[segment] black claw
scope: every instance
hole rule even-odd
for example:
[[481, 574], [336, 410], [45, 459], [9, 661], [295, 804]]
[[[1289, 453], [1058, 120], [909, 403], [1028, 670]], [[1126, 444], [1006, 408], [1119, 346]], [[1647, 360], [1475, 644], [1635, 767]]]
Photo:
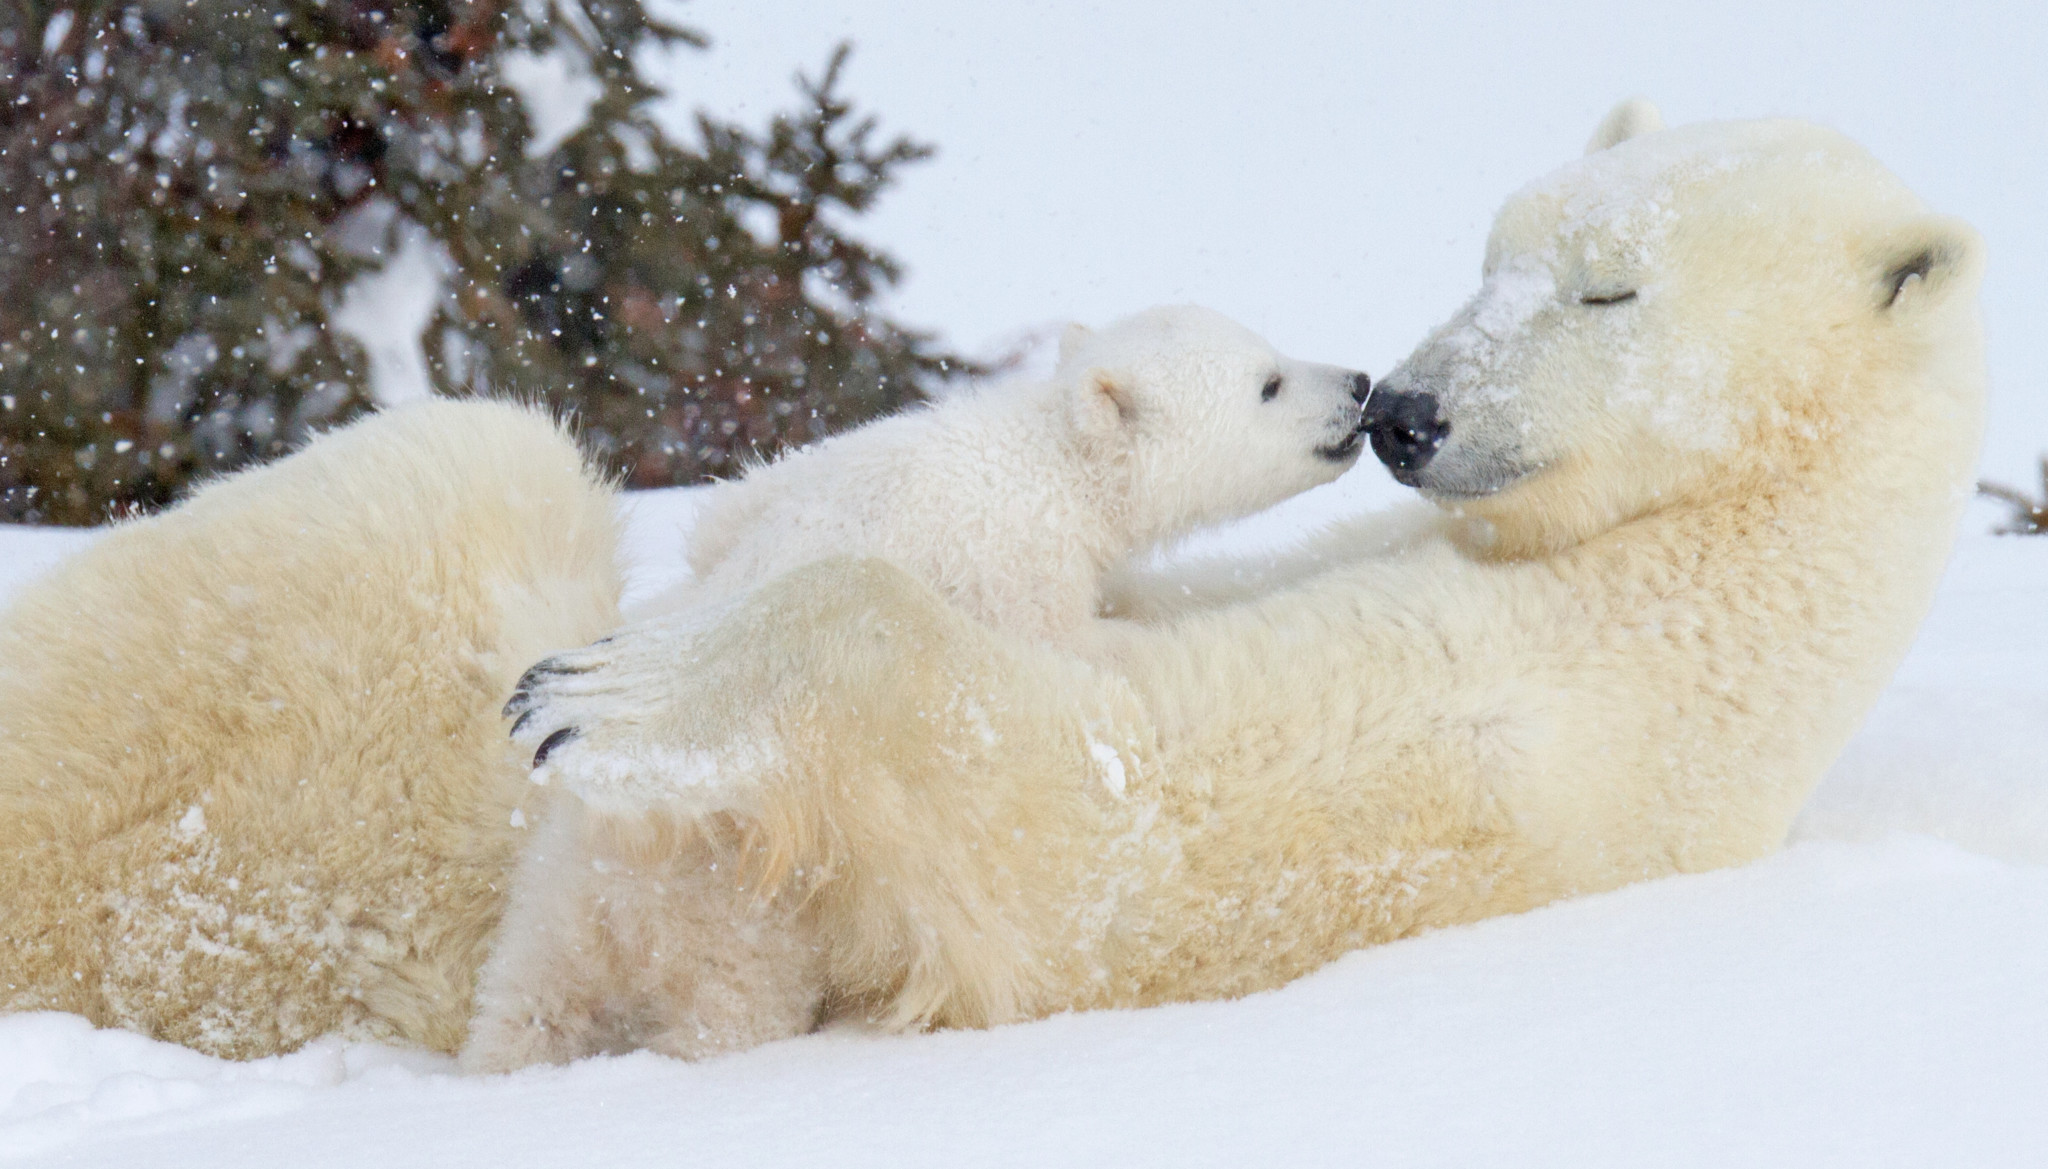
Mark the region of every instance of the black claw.
[[515, 684], [515, 697], [533, 689], [546, 677], [557, 672], [553, 667], [553, 659], [547, 659], [532, 666], [524, 672]]
[[555, 749], [577, 738], [580, 732], [573, 726], [558, 729], [547, 736], [539, 746], [534, 756], [532, 767], [539, 768]]
[[577, 675], [591, 672], [594, 666], [572, 666], [564, 664], [559, 658], [548, 658], [536, 663], [524, 672], [517, 681], [513, 692], [501, 712], [501, 717], [511, 718], [535, 707], [533, 692], [538, 689], [551, 677]]
[[518, 717], [508, 733], [510, 737], [517, 737], [523, 729], [533, 718], [537, 711], [533, 709], [525, 709]]

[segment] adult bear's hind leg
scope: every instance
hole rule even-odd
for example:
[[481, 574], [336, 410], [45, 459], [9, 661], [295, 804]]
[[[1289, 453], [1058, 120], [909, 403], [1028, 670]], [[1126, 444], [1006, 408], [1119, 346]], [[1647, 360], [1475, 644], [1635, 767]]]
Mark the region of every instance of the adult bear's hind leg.
[[476, 970], [499, 915], [532, 788], [497, 714], [523, 667], [556, 647], [581, 643], [618, 624], [614, 499], [568, 435], [543, 415], [503, 403], [435, 400], [380, 414], [319, 437], [290, 457], [213, 482], [165, 514], [118, 525], [9, 601], [0, 628], [0, 1009], [62, 1009], [231, 1058], [271, 1056], [338, 1029], [453, 1051], [463, 1040]]

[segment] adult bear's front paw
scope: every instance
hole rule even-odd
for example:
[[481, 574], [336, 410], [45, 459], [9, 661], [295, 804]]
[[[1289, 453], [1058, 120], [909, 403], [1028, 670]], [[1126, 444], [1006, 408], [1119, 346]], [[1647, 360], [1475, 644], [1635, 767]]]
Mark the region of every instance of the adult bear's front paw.
[[707, 644], [706, 630], [724, 614], [697, 612], [641, 623], [582, 649], [556, 655], [534, 665], [520, 679], [504, 709], [514, 740], [533, 749], [533, 777], [538, 784], [557, 781], [598, 811], [629, 812], [658, 807], [689, 813], [745, 809], [754, 780], [781, 755], [756, 703], [746, 702], [735, 679], [722, 677], [721, 654]]
[[614, 639], [606, 638], [585, 650], [557, 655], [535, 664], [521, 676], [501, 713], [514, 720], [510, 733], [516, 742], [537, 742], [532, 765], [538, 770], [558, 748], [581, 735], [574, 721], [591, 706], [592, 700], [619, 695], [621, 690], [613, 662], [595, 655]]
[[[516, 740], [524, 740], [551, 715], [559, 715], [565, 708], [565, 699], [590, 694], [588, 689], [554, 686], [559, 679], [597, 673], [611, 663], [592, 654], [613, 642], [614, 637], [605, 637], [584, 650], [557, 655], [535, 664], [522, 674], [502, 711], [502, 717], [515, 719], [510, 734]], [[574, 726], [559, 726], [542, 738], [533, 765], [539, 767], [555, 747], [574, 736]]]

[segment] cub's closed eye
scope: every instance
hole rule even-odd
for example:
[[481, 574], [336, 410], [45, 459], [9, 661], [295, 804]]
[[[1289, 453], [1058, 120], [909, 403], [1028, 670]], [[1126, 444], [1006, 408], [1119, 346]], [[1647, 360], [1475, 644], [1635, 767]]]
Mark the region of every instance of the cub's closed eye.
[[1276, 397], [1282, 388], [1283, 378], [1276, 374], [1266, 382], [1261, 392], [1261, 401], [1271, 401]]
[[1638, 295], [1636, 290], [1628, 290], [1623, 292], [1613, 293], [1591, 294], [1581, 293], [1578, 298], [1580, 304], [1593, 306], [1605, 306], [1623, 303], [1634, 300]]

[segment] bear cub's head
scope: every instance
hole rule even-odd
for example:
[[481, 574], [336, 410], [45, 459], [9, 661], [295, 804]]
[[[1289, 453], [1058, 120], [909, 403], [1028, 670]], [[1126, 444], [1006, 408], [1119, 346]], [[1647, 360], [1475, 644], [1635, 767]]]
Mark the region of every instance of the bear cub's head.
[[1126, 495], [1127, 518], [1140, 541], [1161, 539], [1199, 525], [1248, 515], [1333, 479], [1354, 463], [1364, 443], [1359, 426], [1370, 383], [1366, 373], [1288, 359], [1248, 329], [1215, 312], [1190, 305], [1153, 308], [1097, 330], [1071, 325], [1062, 339], [1054, 384], [1063, 397], [1075, 447]]

